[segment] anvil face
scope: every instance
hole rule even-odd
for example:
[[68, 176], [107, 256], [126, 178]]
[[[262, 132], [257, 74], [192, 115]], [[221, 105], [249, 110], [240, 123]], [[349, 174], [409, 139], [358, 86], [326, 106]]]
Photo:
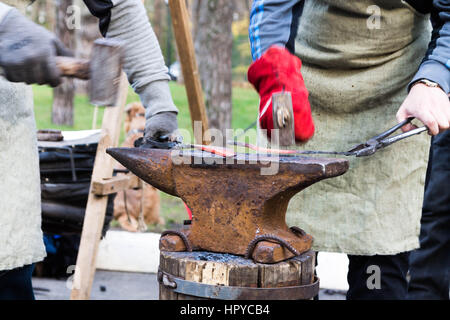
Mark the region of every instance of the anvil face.
[[[300, 235], [291, 231], [286, 224], [285, 217], [289, 200], [297, 193], [310, 185], [323, 179], [340, 175], [348, 171], [348, 160], [301, 157], [274, 157], [246, 154], [239, 154], [232, 158], [225, 159], [205, 152], [189, 150], [182, 150], [183, 159], [170, 150], [133, 148], [113, 148], [106, 151], [136, 175], [148, 183], [161, 190], [182, 199], [192, 211], [193, 216], [191, 224], [181, 230], [187, 237], [194, 250], [203, 250], [241, 255], [245, 254], [250, 242], [260, 235], [274, 235], [286, 241], [300, 253], [311, 249], [312, 237], [308, 235]], [[257, 244], [253, 256], [258, 262], [276, 262], [291, 257], [292, 253], [272, 241], [264, 241]], [[185, 249], [176, 236], [168, 234], [161, 242], [162, 249], [180, 251]]]

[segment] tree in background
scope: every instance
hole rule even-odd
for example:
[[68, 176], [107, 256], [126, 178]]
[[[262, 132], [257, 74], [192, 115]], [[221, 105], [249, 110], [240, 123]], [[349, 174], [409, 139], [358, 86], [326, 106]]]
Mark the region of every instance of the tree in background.
[[[248, 17], [251, 0], [187, 0], [191, 15], [192, 29], [195, 45], [200, 75], [204, 89], [208, 115], [211, 127], [222, 129], [231, 127], [231, 100], [232, 80], [239, 82], [245, 82], [247, 69], [251, 62], [250, 47], [248, 41]], [[89, 58], [93, 40], [101, 36], [98, 30], [98, 19], [92, 16], [88, 11], [82, 0], [36, 0], [34, 4], [28, 7], [28, 14], [36, 22], [55, 32], [70, 49], [75, 50], [75, 56], [82, 58]], [[144, 3], [149, 17], [160, 44], [166, 63], [169, 65], [177, 59], [176, 47], [171, 28], [170, 14], [166, 0], [145, 0]], [[55, 97], [53, 106], [52, 121], [56, 124], [73, 124], [73, 91], [75, 86], [77, 93], [86, 93], [87, 82], [78, 80], [64, 80], [63, 84], [55, 90]], [[67, 9], [72, 3], [80, 9], [80, 24], [81, 28], [68, 30], [67, 25]]]
[[145, 0], [145, 6], [151, 23], [156, 36], [159, 42], [165, 61], [168, 66], [176, 60], [176, 49], [175, 40], [172, 34], [171, 24], [171, 18], [168, 5], [166, 0]]
[[[63, 78], [63, 79], [60, 85], [54, 89], [52, 112], [52, 123], [59, 125], [68, 125], [73, 126], [73, 112], [75, 89], [74, 81], [70, 78]], [[56, 18], [55, 29], [54, 31], [56, 35], [66, 46], [70, 50], [74, 51], [75, 47], [75, 32], [76, 26], [72, 25], [73, 21], [69, 22], [67, 14], [70, 12], [70, 6], [73, 10], [73, 0], [60, 0], [55, 2], [56, 6]]]
[[[93, 42], [97, 39], [102, 37], [99, 30], [99, 24], [98, 19], [89, 12], [88, 8], [84, 5], [83, 0], [75, 0], [74, 4], [80, 8], [80, 22], [81, 28], [78, 28], [75, 30], [76, 52], [75, 54], [77, 58], [88, 59], [89, 60], [93, 45]], [[74, 79], [75, 82], [76, 92], [82, 94], [87, 94], [89, 84], [89, 80], [84, 80]]]
[[231, 99], [232, 95], [232, 56], [233, 38], [231, 28], [233, 20], [234, 6], [234, 1], [228, 0], [193, 0], [191, 12], [194, 26], [193, 28], [194, 42], [200, 76], [205, 96], [205, 101], [210, 127], [218, 129], [224, 133], [225, 129], [231, 128], [232, 111], [232, 103]]

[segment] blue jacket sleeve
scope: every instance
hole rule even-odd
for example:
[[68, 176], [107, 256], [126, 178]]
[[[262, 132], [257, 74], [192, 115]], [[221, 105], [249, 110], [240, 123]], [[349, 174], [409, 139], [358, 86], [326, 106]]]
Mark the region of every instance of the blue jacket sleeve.
[[410, 83], [408, 87], [410, 90], [411, 85], [418, 80], [423, 79], [427, 79], [438, 83], [445, 92], [449, 93], [450, 87], [450, 0], [433, 0], [430, 15], [433, 29], [430, 43], [424, 59], [421, 64], [418, 71]]
[[250, 14], [249, 36], [253, 61], [259, 58], [271, 45], [278, 45], [286, 47], [292, 53], [294, 53], [294, 43], [297, 32], [299, 19], [303, 9], [304, 0], [254, 0], [252, 6]]

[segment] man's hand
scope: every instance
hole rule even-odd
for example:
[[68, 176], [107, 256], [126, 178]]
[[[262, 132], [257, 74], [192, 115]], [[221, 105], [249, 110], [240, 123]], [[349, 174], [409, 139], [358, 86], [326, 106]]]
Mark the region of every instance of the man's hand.
[[148, 119], [146, 121], [144, 136], [144, 141], [148, 139], [158, 141], [175, 141], [177, 137], [176, 136], [176, 131], [178, 128], [177, 117], [177, 113], [173, 112], [162, 112], [154, 115]]
[[34, 83], [41, 84], [48, 84], [55, 87], [61, 82], [59, 69], [56, 67], [55, 56], [70, 56], [72, 55], [56, 37], [44, 28], [32, 22], [22, 15], [16, 9], [12, 9], [4, 18], [0, 25], [0, 67], [2, 67], [8, 80], [14, 82], [24, 82], [28, 84]]
[[[430, 87], [422, 83], [416, 83], [411, 89], [407, 97], [399, 109], [396, 116], [398, 123], [410, 117], [414, 117], [421, 121], [424, 125], [428, 127], [430, 134], [435, 135], [450, 128], [450, 105], [449, 98], [443, 90], [437, 87]], [[409, 131], [415, 128], [415, 126], [411, 124], [407, 124], [402, 129], [404, 132]]]

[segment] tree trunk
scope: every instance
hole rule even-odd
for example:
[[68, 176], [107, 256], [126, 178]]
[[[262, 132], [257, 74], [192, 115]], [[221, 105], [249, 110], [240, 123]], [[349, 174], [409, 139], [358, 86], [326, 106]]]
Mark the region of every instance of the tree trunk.
[[[154, 32], [158, 40], [163, 39], [163, 26], [165, 15], [165, 6], [164, 0], [154, 0], [153, 12], [152, 17], [153, 18], [151, 22]], [[162, 47], [162, 42], [161, 45]]]
[[45, 18], [48, 30], [54, 30], [55, 28], [55, 5], [54, 1], [51, 1], [47, 0], [46, 2], [46, 6], [45, 10], [46, 10]]
[[[75, 0], [75, 4], [80, 7], [80, 22], [82, 27], [75, 30], [76, 52], [76, 57], [83, 59], [89, 59], [93, 47], [93, 43], [97, 38], [101, 38], [103, 36], [100, 34], [99, 27], [98, 18], [94, 17], [89, 11], [87, 7], [82, 0]], [[89, 80], [84, 80], [74, 79], [75, 82], [76, 92], [80, 94], [88, 94]]]
[[226, 0], [195, 0], [192, 5], [194, 6], [191, 11], [195, 20], [194, 26], [195, 26], [194, 40], [200, 76], [205, 95], [205, 99], [210, 128], [220, 129], [224, 135], [226, 129], [231, 128], [231, 117], [232, 103], [231, 99], [232, 87], [232, 68], [231, 61], [233, 41], [231, 27], [233, 19], [234, 1]]
[[[59, 125], [73, 125], [73, 107], [75, 88], [73, 79], [63, 78], [62, 83], [54, 89], [53, 94], [52, 123]], [[73, 0], [58, 0], [57, 5], [55, 32], [56, 36], [65, 44], [67, 48], [73, 50], [75, 45], [74, 33], [75, 29], [73, 25], [66, 22], [67, 17], [67, 10], [69, 6], [73, 5]]]

